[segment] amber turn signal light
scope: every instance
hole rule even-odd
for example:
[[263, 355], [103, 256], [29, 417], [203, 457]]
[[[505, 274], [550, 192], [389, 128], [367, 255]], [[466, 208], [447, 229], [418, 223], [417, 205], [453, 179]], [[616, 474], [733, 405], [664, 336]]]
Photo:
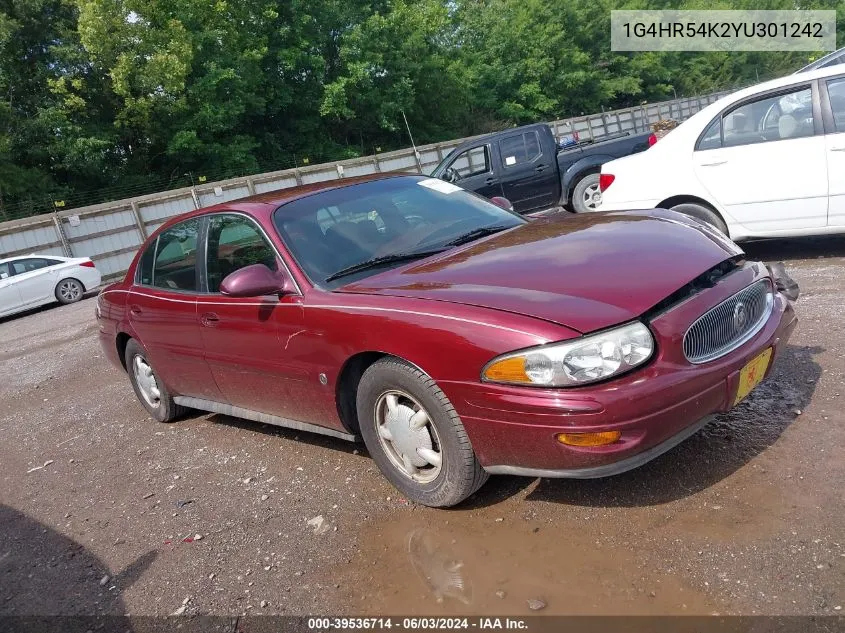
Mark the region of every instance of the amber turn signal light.
[[560, 433], [555, 436], [560, 443], [573, 446], [586, 447], [601, 446], [611, 444], [619, 440], [621, 436], [621, 432], [617, 431], [604, 431], [606, 432], [584, 433]]

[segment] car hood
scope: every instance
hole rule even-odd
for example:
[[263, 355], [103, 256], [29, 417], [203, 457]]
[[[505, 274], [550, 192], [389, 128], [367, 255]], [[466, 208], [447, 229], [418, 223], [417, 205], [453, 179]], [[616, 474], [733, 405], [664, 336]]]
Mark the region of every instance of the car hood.
[[446, 253], [378, 274], [339, 288], [338, 292], [364, 293], [445, 301], [517, 313], [560, 324], [583, 333], [595, 331], [636, 318], [703, 273], [725, 260], [743, 252], [736, 245], [714, 231], [674, 212], [662, 210], [649, 210], [614, 213], [596, 213], [539, 219]]

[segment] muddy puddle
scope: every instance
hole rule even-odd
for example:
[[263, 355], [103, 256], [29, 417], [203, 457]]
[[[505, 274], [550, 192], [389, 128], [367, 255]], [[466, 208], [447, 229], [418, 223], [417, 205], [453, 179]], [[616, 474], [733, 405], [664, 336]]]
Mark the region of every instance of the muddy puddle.
[[705, 595], [685, 585], [682, 580], [647, 568], [634, 552], [603, 548], [590, 533], [573, 534], [570, 530], [559, 531], [553, 526], [538, 526], [534, 522], [510, 523], [451, 514], [415, 512], [362, 526], [358, 554], [347, 564], [332, 570], [333, 582], [341, 584], [345, 606], [356, 612], [392, 615], [477, 615], [494, 613], [502, 615], [537, 614], [607, 614], [710, 614], [718, 610]]

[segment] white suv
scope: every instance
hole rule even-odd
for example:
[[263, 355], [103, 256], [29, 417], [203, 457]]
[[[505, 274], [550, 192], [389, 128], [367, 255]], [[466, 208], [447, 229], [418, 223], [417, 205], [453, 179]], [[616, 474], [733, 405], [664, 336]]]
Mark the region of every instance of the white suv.
[[668, 134], [646, 152], [603, 164], [600, 182], [603, 197], [597, 211], [668, 207], [709, 222], [737, 241], [754, 237], [797, 236], [845, 232], [845, 67], [838, 65], [776, 79], [729, 95], [700, 111]]

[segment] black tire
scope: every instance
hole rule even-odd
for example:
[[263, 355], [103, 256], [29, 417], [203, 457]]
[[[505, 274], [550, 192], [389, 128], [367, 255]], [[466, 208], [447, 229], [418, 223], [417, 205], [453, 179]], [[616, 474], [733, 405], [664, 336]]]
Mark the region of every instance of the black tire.
[[[136, 340], [130, 339], [126, 346], [124, 358], [130, 381], [139, 401], [153, 418], [160, 422], [170, 422], [185, 413], [188, 409], [180, 405], [176, 404], [164, 384], [158, 377], [147, 358], [146, 352]], [[145, 396], [136, 376], [135, 367], [136, 358], [140, 358], [151, 369], [159, 394], [157, 405], [150, 403]]]
[[77, 302], [82, 299], [85, 289], [82, 283], [73, 278], [68, 278], [60, 281], [56, 286], [54, 293], [57, 300], [63, 305], [71, 304]]
[[703, 205], [695, 203], [682, 203], [672, 207], [671, 209], [680, 213], [693, 217], [710, 225], [718, 230], [727, 236], [728, 234], [728, 228], [720, 216], [713, 210]]
[[[489, 476], [479, 464], [462, 423], [448, 399], [431, 378], [410, 364], [395, 358], [383, 358], [365, 370], [358, 387], [357, 398], [357, 410], [361, 434], [370, 454], [382, 473], [392, 485], [414, 502], [431, 507], [450, 507], [468, 498], [482, 486]], [[433, 445], [439, 450], [441, 461], [438, 474], [430, 481], [421, 483], [413, 479], [393, 463], [392, 459], [379, 436], [376, 408], [386, 393], [392, 390], [400, 391], [410, 396], [427, 411], [429, 423], [424, 428]], [[429, 426], [433, 426], [435, 433], [431, 433]]]
[[598, 189], [600, 174], [596, 173], [588, 174], [579, 180], [574, 187], [571, 201], [573, 210], [577, 213], [584, 213], [597, 211], [595, 206], [589, 206], [585, 198], [589, 189]]

